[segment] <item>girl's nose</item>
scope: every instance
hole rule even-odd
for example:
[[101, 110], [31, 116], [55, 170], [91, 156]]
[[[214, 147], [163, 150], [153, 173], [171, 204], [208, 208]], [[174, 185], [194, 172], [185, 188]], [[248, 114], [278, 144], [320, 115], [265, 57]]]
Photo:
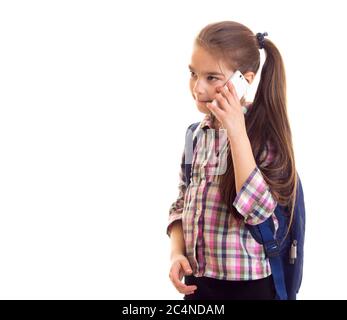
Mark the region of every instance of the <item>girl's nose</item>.
[[198, 96], [204, 94], [205, 91], [206, 93], [206, 86], [203, 82], [198, 80], [195, 84], [193, 89], [194, 93]]

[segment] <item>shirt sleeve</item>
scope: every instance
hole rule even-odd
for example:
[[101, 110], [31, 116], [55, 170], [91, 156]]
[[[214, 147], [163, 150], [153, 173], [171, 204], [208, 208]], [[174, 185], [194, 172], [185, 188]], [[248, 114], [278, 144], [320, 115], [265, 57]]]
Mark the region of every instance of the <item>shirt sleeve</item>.
[[[246, 180], [237, 195], [233, 203], [234, 206], [237, 210], [244, 218], [245, 223], [253, 225], [259, 224], [271, 216], [275, 209], [277, 204], [271, 193], [268, 185], [264, 179], [260, 167], [257, 165]], [[265, 160], [262, 164], [262, 166], [267, 166], [272, 160], [274, 156], [274, 150], [268, 142], [268, 152]]]
[[166, 232], [170, 238], [171, 228], [174, 221], [181, 220], [184, 206], [184, 199], [186, 190], [185, 171], [185, 151], [183, 151], [181, 163], [181, 167], [179, 173], [178, 195], [177, 199], [172, 204], [169, 210], [169, 213], [168, 224]]

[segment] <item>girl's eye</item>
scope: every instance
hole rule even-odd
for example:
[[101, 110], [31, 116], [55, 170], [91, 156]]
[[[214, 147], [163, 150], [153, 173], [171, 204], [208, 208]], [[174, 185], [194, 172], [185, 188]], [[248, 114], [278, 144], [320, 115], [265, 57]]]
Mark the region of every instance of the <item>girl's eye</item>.
[[[208, 81], [212, 81], [213, 79], [216, 80], [220, 80], [218, 78], [211, 76], [209, 76], [207, 77]], [[191, 77], [195, 77], [196, 76], [194, 72], [192, 71], [190, 71], [191, 75]]]
[[212, 76], [208, 76], [209, 81], [210, 80], [214, 79], [218, 80], [218, 78]]

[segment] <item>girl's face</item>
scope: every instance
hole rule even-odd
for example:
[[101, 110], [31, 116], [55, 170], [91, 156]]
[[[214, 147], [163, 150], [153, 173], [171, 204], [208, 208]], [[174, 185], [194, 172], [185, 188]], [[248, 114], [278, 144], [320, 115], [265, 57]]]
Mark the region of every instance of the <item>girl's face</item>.
[[194, 45], [189, 69], [191, 73], [190, 80], [190, 89], [193, 97], [200, 112], [207, 114], [211, 113], [206, 106], [206, 102], [211, 102], [217, 93], [216, 88], [223, 86], [232, 74], [233, 70], [226, 68], [221, 61], [219, 61], [203, 48], [198, 45]]

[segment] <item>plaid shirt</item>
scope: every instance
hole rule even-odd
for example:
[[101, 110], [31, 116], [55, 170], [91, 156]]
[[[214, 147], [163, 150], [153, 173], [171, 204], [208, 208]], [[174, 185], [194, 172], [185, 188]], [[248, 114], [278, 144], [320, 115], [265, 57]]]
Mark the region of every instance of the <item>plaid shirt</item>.
[[[222, 129], [216, 130], [212, 128], [210, 115], [206, 115], [194, 133], [193, 138], [199, 129], [210, 129], [208, 130], [201, 130], [198, 139], [192, 162], [192, 179], [187, 189], [185, 183], [183, 153], [181, 170], [179, 174], [179, 195], [176, 201], [170, 206], [167, 234], [170, 235], [170, 227], [175, 220], [182, 220], [182, 224], [185, 243], [186, 254], [195, 276], [203, 276], [225, 280], [253, 280], [267, 277], [272, 273], [269, 262], [265, 255], [263, 246], [256, 242], [246, 227], [245, 223], [256, 225], [270, 217], [274, 220], [276, 231], [278, 227], [278, 222], [273, 212], [277, 204], [273, 198], [258, 166], [252, 171], [234, 200], [233, 205], [244, 218], [244, 220], [235, 221], [228, 212], [226, 205], [222, 202], [218, 186], [218, 178], [225, 171], [228, 142], [226, 130]], [[262, 166], [266, 166], [272, 160], [274, 151], [269, 143], [269, 152]], [[216, 154], [216, 145], [219, 149]]]

